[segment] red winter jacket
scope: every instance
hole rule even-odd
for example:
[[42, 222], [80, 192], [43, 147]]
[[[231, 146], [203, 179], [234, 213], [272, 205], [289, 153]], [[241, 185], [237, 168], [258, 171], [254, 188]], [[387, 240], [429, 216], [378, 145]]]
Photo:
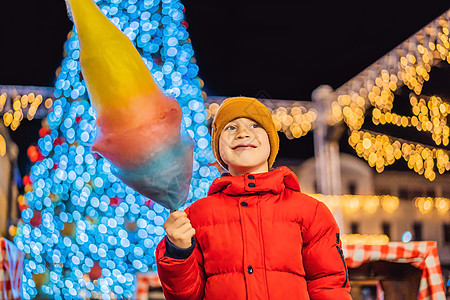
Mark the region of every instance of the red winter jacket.
[[247, 300], [260, 299], [280, 300], [295, 299], [342, 300], [351, 299], [347, 271], [342, 253], [339, 237], [339, 230], [332, 214], [324, 204], [300, 192], [297, 177], [286, 167], [280, 167], [269, 172], [242, 176], [223, 176], [214, 180], [208, 192], [208, 196], [193, 203], [186, 211], [196, 232], [194, 250], [185, 260], [167, 257], [166, 239], [162, 240], [156, 250], [158, 272], [166, 299], [210, 300], [215, 299]]

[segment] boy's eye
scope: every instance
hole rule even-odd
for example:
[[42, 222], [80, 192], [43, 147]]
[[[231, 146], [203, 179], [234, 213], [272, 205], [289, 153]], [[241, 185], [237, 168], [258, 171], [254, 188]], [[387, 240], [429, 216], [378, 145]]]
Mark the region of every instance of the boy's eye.
[[230, 125], [226, 127], [226, 130], [234, 130], [237, 128], [233, 125]]
[[252, 124], [251, 127], [254, 128], [259, 128], [260, 126], [261, 125], [254, 123], [256, 124]]

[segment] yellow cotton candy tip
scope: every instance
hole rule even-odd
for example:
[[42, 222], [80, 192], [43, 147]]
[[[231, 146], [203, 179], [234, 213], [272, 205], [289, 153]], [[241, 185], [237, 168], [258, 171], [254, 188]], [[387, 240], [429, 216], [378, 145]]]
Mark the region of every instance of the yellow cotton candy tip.
[[99, 111], [102, 107], [119, 108], [133, 105], [132, 99], [146, 95], [155, 96], [155, 101], [165, 97], [154, 81], [149, 70], [131, 41], [106, 17], [92, 0], [68, 0], [72, 17], [74, 21], [80, 43], [80, 64], [92, 104]]

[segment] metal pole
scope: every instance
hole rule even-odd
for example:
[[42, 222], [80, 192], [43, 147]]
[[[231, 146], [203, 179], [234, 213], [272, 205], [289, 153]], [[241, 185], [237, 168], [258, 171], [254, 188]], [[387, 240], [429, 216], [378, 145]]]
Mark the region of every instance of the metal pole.
[[[312, 96], [313, 101], [317, 110], [317, 117], [315, 125], [314, 134], [315, 161], [317, 188], [317, 192], [324, 195], [341, 195], [341, 182], [340, 159], [338, 139], [335, 136], [334, 139], [327, 138], [327, 134], [330, 127], [327, 120], [331, 114], [332, 88], [327, 85], [321, 85], [313, 91]], [[334, 209], [333, 214], [340, 229], [341, 233], [343, 233], [343, 221], [342, 208], [338, 207]]]

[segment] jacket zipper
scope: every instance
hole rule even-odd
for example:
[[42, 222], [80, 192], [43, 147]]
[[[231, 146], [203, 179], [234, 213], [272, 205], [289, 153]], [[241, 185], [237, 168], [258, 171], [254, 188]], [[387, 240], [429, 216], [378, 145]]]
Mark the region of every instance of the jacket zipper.
[[344, 284], [341, 286], [344, 287], [347, 285], [348, 279], [348, 273], [347, 268], [344, 257], [342, 249], [338, 246], [336, 246], [337, 249], [342, 260], [345, 270], [346, 277], [345, 280]]
[[262, 261], [264, 270], [263, 272], [264, 280], [267, 294], [267, 299], [269, 300], [269, 292], [267, 280], [267, 275], [266, 273], [267, 271], [265, 263], [265, 259], [266, 259], [265, 255], [264, 246], [264, 242], [262, 230], [261, 210], [261, 195], [257, 195], [258, 199], [257, 203], [258, 223], [258, 228], [259, 234], [260, 244], [262, 251]]

